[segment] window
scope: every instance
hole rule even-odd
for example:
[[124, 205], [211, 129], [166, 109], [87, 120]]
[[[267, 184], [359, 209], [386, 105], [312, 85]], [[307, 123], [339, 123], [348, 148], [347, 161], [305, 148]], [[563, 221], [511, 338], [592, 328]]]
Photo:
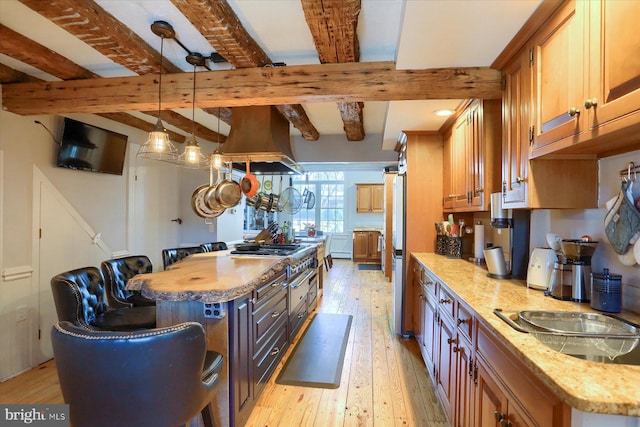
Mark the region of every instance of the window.
[[297, 230], [305, 230], [307, 224], [315, 224], [317, 230], [321, 230], [325, 233], [342, 233], [344, 230], [344, 201], [345, 195], [344, 172], [310, 172], [305, 178], [294, 180], [294, 187], [302, 194], [304, 199], [305, 191], [314, 193], [316, 201], [312, 209], [308, 209], [304, 203], [302, 209], [297, 213], [293, 215], [293, 227]]

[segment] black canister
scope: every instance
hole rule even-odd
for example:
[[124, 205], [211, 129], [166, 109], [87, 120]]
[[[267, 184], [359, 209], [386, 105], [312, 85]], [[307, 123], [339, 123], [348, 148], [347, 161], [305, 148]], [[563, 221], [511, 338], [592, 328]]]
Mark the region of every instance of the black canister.
[[591, 307], [598, 310], [607, 312], [616, 313], [620, 312], [622, 308], [622, 289], [621, 282], [622, 276], [618, 274], [609, 273], [609, 270], [605, 268], [602, 273], [591, 273], [591, 287], [592, 291], [591, 298]]

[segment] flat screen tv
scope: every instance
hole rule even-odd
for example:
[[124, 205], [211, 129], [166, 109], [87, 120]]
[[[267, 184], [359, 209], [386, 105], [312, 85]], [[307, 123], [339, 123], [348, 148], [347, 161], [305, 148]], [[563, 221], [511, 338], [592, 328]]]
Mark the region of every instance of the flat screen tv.
[[127, 145], [128, 137], [118, 133], [80, 122], [69, 118], [64, 119], [64, 130], [58, 154], [57, 167], [113, 174], [122, 175]]

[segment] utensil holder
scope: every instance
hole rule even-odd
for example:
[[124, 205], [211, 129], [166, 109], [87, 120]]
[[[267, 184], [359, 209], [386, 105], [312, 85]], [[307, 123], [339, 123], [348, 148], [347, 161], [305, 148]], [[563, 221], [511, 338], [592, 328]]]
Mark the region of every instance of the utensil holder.
[[453, 236], [448, 236], [447, 241], [447, 250], [446, 254], [448, 258], [462, 258], [463, 248], [463, 240], [461, 237]]
[[447, 255], [448, 238], [447, 236], [440, 234], [436, 236], [436, 254], [443, 255]]

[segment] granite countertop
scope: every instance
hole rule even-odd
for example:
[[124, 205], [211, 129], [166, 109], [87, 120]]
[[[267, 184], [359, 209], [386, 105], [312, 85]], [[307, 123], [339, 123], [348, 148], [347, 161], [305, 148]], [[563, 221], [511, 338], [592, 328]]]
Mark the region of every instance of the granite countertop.
[[[204, 303], [227, 302], [253, 291], [257, 286], [280, 275], [294, 259], [288, 256], [238, 255], [230, 254], [231, 250], [194, 254], [170, 266], [167, 270], [160, 272], [136, 275], [128, 281], [127, 288], [133, 290], [140, 290], [143, 296], [151, 299], [173, 301], [199, 301]], [[318, 245], [309, 244], [302, 250], [310, 252]]]
[[[479, 320], [502, 339], [503, 344], [531, 369], [536, 376], [553, 390], [571, 406], [581, 411], [632, 416], [640, 416], [640, 366], [602, 363], [578, 359], [551, 349], [529, 334], [517, 332], [492, 312], [499, 307], [505, 311], [544, 310], [595, 312], [588, 303], [579, 303], [558, 300], [545, 296], [542, 291], [527, 288], [525, 281], [492, 279], [487, 277], [486, 270], [472, 263], [458, 259], [451, 259], [432, 253], [412, 253], [414, 257], [431, 271], [478, 315]], [[640, 316], [630, 312], [623, 312], [618, 315], [635, 323], [640, 323]]]
[[369, 226], [357, 226], [352, 228], [354, 232], [361, 231], [375, 231], [382, 232], [383, 230], [383, 228], [381, 227]]

